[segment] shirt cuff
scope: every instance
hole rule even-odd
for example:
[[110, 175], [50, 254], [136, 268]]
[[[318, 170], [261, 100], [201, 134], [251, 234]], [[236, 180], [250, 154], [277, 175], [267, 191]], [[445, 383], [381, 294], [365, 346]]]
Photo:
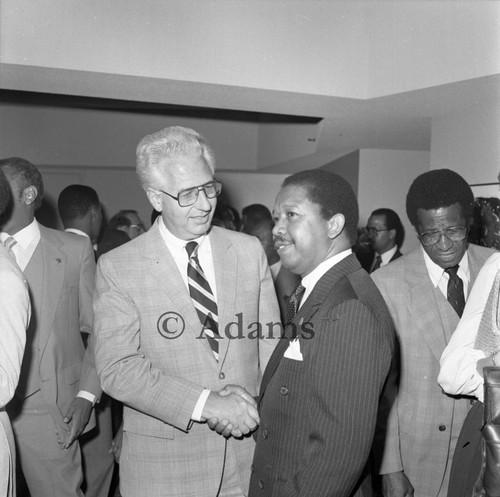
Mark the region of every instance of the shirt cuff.
[[212, 391], [208, 389], [204, 389], [200, 395], [200, 396], [196, 404], [192, 414], [191, 419], [194, 421], [201, 422], [202, 420], [202, 415], [205, 404], [211, 392]]
[[96, 403], [97, 403], [98, 399], [96, 396], [89, 392], [85, 391], [78, 391], [77, 396], [78, 397], [83, 398], [91, 402], [93, 407]]

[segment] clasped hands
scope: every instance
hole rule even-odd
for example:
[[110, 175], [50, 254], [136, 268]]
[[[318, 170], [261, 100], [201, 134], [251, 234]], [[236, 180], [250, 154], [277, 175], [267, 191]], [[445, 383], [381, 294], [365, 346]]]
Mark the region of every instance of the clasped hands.
[[256, 429], [260, 421], [255, 400], [243, 387], [236, 385], [227, 385], [221, 390], [216, 392], [212, 391], [209, 395], [205, 404], [202, 415], [202, 420], [207, 422], [209, 427], [213, 430], [227, 438], [231, 436], [239, 438], [250, 433]]

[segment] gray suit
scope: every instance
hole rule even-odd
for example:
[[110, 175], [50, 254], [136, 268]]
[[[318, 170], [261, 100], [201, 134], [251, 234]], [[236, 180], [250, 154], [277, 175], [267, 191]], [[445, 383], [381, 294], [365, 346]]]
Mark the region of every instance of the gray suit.
[[[469, 400], [456, 398], [445, 394], [437, 383], [440, 357], [459, 321], [458, 316], [439, 289], [433, 286], [426, 267], [422, 251], [420, 247], [374, 272], [371, 276], [382, 293], [393, 319], [400, 346], [400, 370], [399, 391], [390, 411], [385, 447], [378, 445], [376, 450], [381, 461], [381, 474], [404, 470], [415, 489], [415, 496], [435, 497], [446, 494], [451, 463], [457, 439], [470, 406]], [[470, 272], [470, 290], [481, 267], [493, 251], [470, 244], [467, 252]], [[388, 390], [384, 405], [386, 409], [390, 408], [392, 390]]]
[[[259, 323], [279, 322], [279, 310], [269, 269], [261, 245], [257, 238], [214, 227], [209, 234], [215, 272], [220, 334], [219, 363], [215, 359], [208, 343], [201, 335], [202, 327], [187, 289], [176, 264], [162, 238], [157, 222], [148, 232], [101, 257], [98, 264], [94, 305], [96, 338], [96, 361], [103, 388], [110, 395], [124, 403], [124, 440], [120, 464], [121, 491], [124, 496], [215, 496], [224, 470], [230, 468], [240, 477], [242, 489], [247, 489], [254, 442], [251, 437], [227, 440], [209, 429], [206, 425], [190, 421], [193, 410], [204, 388], [219, 390], [226, 384], [241, 384], [253, 395], [257, 395], [262, 374], [277, 340], [260, 340], [248, 338]], [[225, 329], [238, 339], [228, 340]]]

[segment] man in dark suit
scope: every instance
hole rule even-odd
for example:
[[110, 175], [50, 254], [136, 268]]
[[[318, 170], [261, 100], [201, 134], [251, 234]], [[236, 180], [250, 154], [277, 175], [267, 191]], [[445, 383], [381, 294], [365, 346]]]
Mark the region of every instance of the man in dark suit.
[[12, 422], [22, 469], [32, 497], [84, 496], [80, 488], [83, 479], [80, 448], [78, 436], [96, 424], [91, 414], [93, 405], [102, 394], [91, 350], [84, 347], [82, 333], [92, 333], [92, 296], [94, 283], [95, 263], [91, 243], [86, 238], [46, 228], [37, 222], [34, 215], [41, 202], [43, 194], [43, 180], [36, 167], [22, 158], [0, 159], [0, 167], [4, 172], [13, 193], [13, 208], [2, 227], [2, 232], [14, 238], [16, 242], [12, 249], [28, 283], [32, 309], [32, 315], [27, 334], [27, 343], [19, 382], [14, 399], [8, 407]]
[[300, 281], [300, 277], [285, 268], [281, 262], [276, 249], [274, 245], [272, 232], [274, 225], [271, 213], [267, 207], [261, 204], [252, 204], [245, 207], [242, 211], [242, 216], [244, 220], [242, 227], [243, 232], [258, 238], [262, 245], [269, 265], [281, 313], [282, 321], [286, 319], [286, 308], [288, 298]]
[[374, 251], [374, 256], [369, 271], [371, 273], [377, 269], [397, 259], [402, 256], [400, 249], [404, 239], [404, 229], [400, 219], [397, 213], [391, 209], [387, 208], [381, 208], [373, 211], [370, 216], [367, 223], [366, 230], [370, 238], [371, 244]]
[[[276, 200], [274, 211], [275, 226], [273, 231], [276, 247], [283, 265], [302, 277], [301, 287], [291, 297], [289, 304], [298, 303], [298, 311], [285, 328], [286, 337], [280, 341], [267, 366], [261, 386], [259, 404], [260, 424], [252, 470], [249, 496], [333, 496], [340, 497], [371, 495], [368, 461], [374, 432], [379, 399], [390, 364], [394, 346], [394, 334], [389, 313], [379, 292], [352, 252], [351, 246], [356, 234], [358, 207], [353, 191], [346, 181], [329, 171], [311, 170], [294, 174], [285, 180]], [[300, 304], [299, 294], [303, 287], [304, 291]]]

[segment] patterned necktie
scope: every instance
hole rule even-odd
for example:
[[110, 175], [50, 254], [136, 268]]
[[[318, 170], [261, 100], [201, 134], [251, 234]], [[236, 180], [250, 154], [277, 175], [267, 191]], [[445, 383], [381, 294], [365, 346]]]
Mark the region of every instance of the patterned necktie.
[[380, 268], [382, 260], [381, 256], [377, 254], [375, 262], [370, 272], [371, 273], [377, 269]]
[[287, 300], [287, 323], [291, 322], [294, 318], [297, 312], [304, 293], [306, 288], [300, 284], [299, 284], [290, 295]]
[[197, 242], [188, 242], [186, 248], [189, 259], [187, 271], [189, 292], [199, 317], [200, 321], [203, 326], [205, 335], [216, 359], [218, 362], [219, 356], [219, 349], [218, 340], [220, 337], [218, 330], [218, 313], [217, 304], [209, 284], [199, 263], [198, 256], [198, 248], [199, 246]]
[[4, 246], [7, 250], [9, 254], [13, 259], [16, 262], [16, 258], [14, 253], [13, 248], [17, 243], [17, 242], [12, 236], [8, 236], [4, 241], [3, 244]]
[[447, 298], [450, 303], [460, 318], [462, 316], [465, 305], [465, 300], [463, 286], [463, 282], [457, 274], [459, 268], [459, 264], [455, 266], [450, 268], [445, 269], [449, 276], [447, 291]]

